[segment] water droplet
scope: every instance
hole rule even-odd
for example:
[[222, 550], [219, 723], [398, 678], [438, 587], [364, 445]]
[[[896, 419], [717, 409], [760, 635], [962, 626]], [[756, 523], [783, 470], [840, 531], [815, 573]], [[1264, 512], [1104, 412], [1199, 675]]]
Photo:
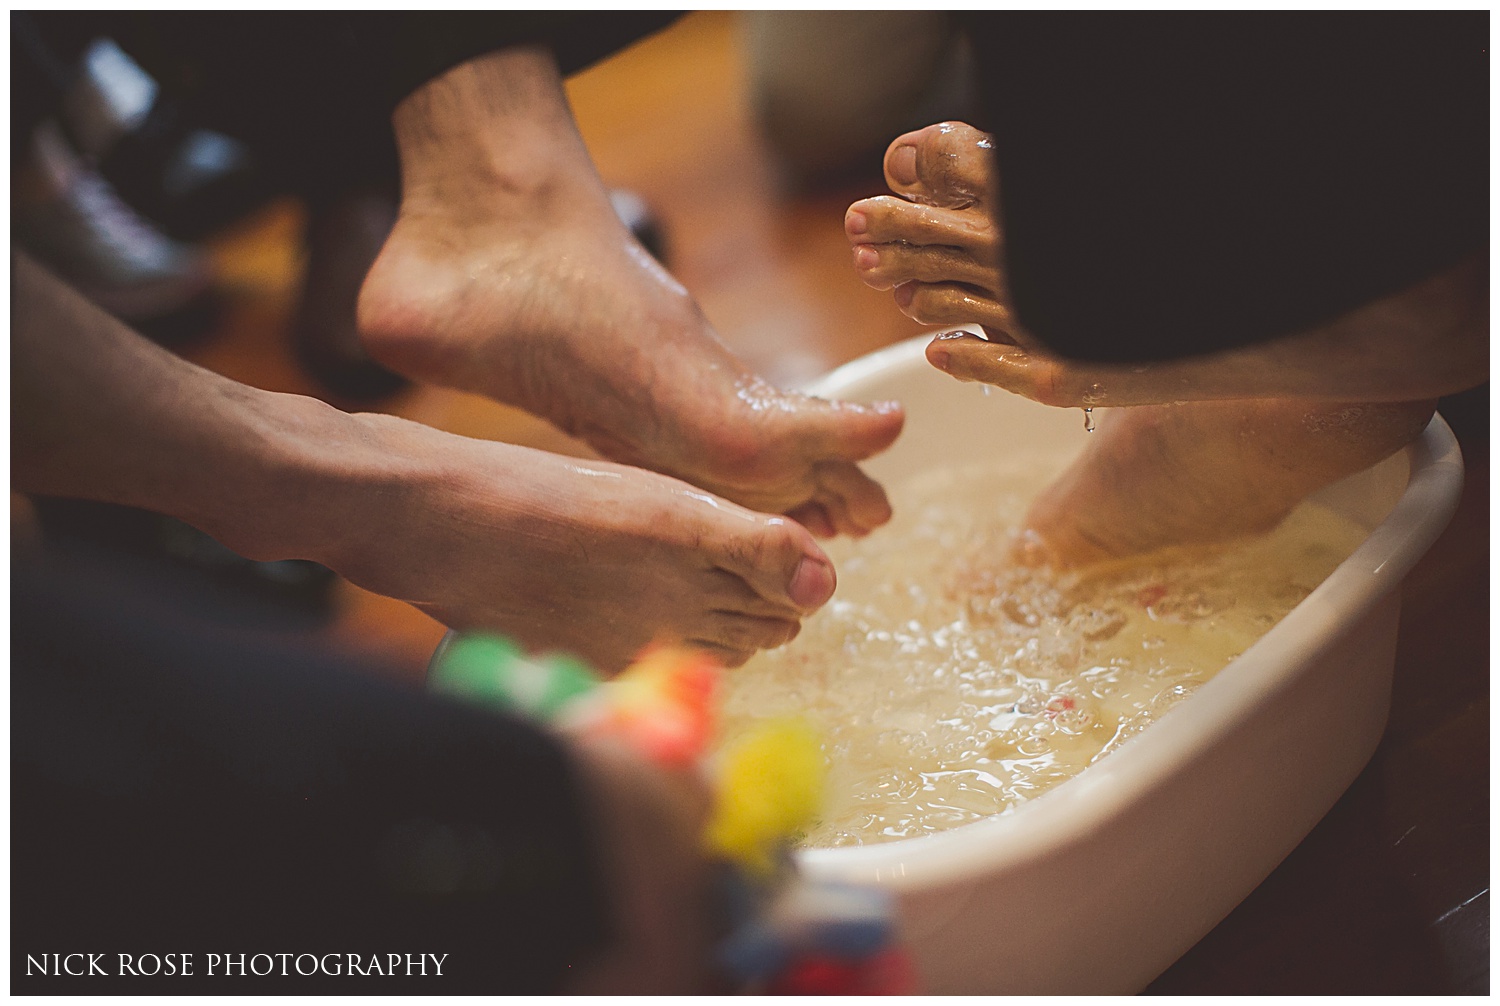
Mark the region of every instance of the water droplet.
[[1084, 430], [1089, 433], [1093, 432], [1095, 428], [1095, 424], [1092, 414], [1093, 410], [1092, 407], [1087, 406], [1083, 407], [1084, 419]]

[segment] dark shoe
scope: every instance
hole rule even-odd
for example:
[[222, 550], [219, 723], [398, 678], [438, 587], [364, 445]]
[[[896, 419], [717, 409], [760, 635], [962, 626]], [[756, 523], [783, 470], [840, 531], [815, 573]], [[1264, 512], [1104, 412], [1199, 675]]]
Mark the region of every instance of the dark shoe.
[[208, 258], [201, 250], [170, 239], [123, 201], [110, 185], [73, 151], [55, 121], [38, 127], [15, 165], [12, 177], [12, 238], [94, 302], [129, 323], [142, 323], [190, 309], [209, 294], [212, 277]]
[[83, 57], [77, 78], [64, 97], [61, 121], [76, 150], [107, 179], [124, 200], [171, 237], [187, 241], [198, 240], [253, 212], [275, 194], [247, 146], [230, 137], [197, 127], [185, 120], [178, 106], [160, 96], [155, 81], [111, 41], [97, 40]]
[[309, 207], [306, 234], [308, 262], [292, 333], [294, 348], [306, 372], [341, 400], [360, 402], [383, 399], [408, 386], [408, 380], [380, 366], [365, 353], [357, 328], [357, 301], [364, 279], [395, 224], [398, 205], [396, 193], [373, 188], [349, 193]]

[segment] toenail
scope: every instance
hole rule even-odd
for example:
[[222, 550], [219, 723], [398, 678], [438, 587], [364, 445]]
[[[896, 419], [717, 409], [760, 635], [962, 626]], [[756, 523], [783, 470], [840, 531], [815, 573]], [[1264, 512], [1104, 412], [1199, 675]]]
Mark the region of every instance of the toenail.
[[868, 232], [868, 219], [864, 213], [852, 210], [846, 214], [846, 233], [852, 235], [861, 235]]
[[916, 160], [918, 154], [915, 146], [903, 145], [894, 149], [888, 158], [887, 169], [892, 180], [901, 185], [915, 185], [918, 181]]
[[856, 267], [862, 269], [871, 269], [879, 265], [879, 254], [874, 248], [867, 246], [862, 246], [856, 249], [854, 257]]
[[821, 606], [833, 593], [835, 582], [833, 570], [827, 563], [809, 556], [804, 556], [792, 578], [788, 588], [789, 598], [798, 606], [805, 609], [812, 609]]

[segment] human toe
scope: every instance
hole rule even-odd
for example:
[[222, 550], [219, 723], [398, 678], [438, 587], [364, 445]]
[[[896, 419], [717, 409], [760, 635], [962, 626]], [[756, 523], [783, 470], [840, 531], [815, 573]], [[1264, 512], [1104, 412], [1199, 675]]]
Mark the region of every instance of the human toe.
[[799, 396], [792, 414], [796, 417], [795, 436], [800, 442], [799, 449], [804, 455], [817, 461], [860, 461], [880, 453], [895, 441], [904, 425], [905, 413], [899, 402], [885, 401], [866, 404], [804, 396]]
[[790, 641], [800, 632], [800, 621], [793, 619], [775, 619], [746, 615], [734, 612], [713, 612], [701, 627], [696, 637], [689, 641], [696, 645], [714, 647], [724, 653], [751, 655], [760, 650], [776, 648]]
[[[757, 499], [753, 505], [763, 510], [781, 511], [809, 500], [817, 466], [825, 463], [862, 461], [888, 448], [898, 438], [905, 421], [904, 408], [897, 402], [856, 403], [773, 389], [751, 405], [751, 413], [739, 427], [745, 443], [733, 449], [739, 475], [749, 474], [754, 482], [768, 484], [787, 483], [769, 494], [803, 493], [802, 499], [784, 499], [773, 505], [768, 498]], [[745, 485], [751, 495], [767, 496], [763, 486]], [[788, 480], [788, 471], [801, 472]]]
[[816, 537], [826, 539], [835, 537], [838, 533], [838, 527], [825, 506], [821, 502], [811, 501], [788, 510], [786, 516], [798, 522]]
[[[754, 526], [722, 529], [726, 532], [709, 543], [713, 549], [712, 560], [719, 569], [737, 578], [764, 601], [769, 603], [786, 618], [814, 611], [831, 597], [836, 582], [832, 565], [807, 528], [787, 518], [754, 515]], [[742, 599], [731, 598], [715, 607], [752, 612], [756, 608]]]
[[866, 474], [856, 465], [848, 463], [827, 463], [820, 466], [817, 475], [819, 486], [818, 498], [832, 515], [838, 532], [862, 537], [889, 521], [892, 511], [887, 495], [881, 485]]
[[807, 610], [814, 610], [824, 604], [833, 594], [836, 584], [836, 578], [831, 564], [826, 559], [808, 555], [801, 559], [787, 586], [787, 594], [798, 607]]

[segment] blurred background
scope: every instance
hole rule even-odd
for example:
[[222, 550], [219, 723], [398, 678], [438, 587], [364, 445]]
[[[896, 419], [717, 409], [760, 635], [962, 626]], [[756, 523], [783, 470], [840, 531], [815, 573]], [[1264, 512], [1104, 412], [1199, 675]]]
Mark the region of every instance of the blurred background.
[[[690, 291], [731, 348], [773, 382], [792, 386], [921, 330], [856, 278], [841, 224], [849, 202], [884, 190], [879, 163], [885, 144], [903, 130], [970, 113], [966, 51], [941, 14], [903, 12], [802, 14], [698, 12], [568, 81], [579, 127], [621, 214]], [[364, 188], [331, 203], [272, 197], [257, 175], [253, 150], [180, 117], [125, 55], [99, 39], [78, 54], [85, 71], [69, 88], [57, 119], [26, 139], [12, 184], [13, 236], [113, 311], [197, 363], [258, 387], [317, 396], [348, 410], [386, 411], [456, 433], [583, 455], [586, 449], [524, 413], [467, 394], [404, 384], [361, 360], [348, 330], [359, 279], [390, 224], [395, 192]], [[1305, 843], [1225, 922], [1150, 988], [1158, 993], [1488, 992], [1488, 397], [1486, 388], [1443, 404], [1463, 448], [1469, 479], [1458, 517], [1408, 582], [1391, 727], [1370, 768]], [[39, 508], [44, 533], [60, 547], [81, 541], [148, 554], [165, 575], [199, 579], [203, 589], [254, 598], [257, 628], [369, 653], [416, 682], [445, 629], [408, 605], [362, 592], [309, 563], [248, 563], [188, 527], [136, 512], [49, 501]], [[12, 53], [25, 57], [26, 36], [17, 31]]]

